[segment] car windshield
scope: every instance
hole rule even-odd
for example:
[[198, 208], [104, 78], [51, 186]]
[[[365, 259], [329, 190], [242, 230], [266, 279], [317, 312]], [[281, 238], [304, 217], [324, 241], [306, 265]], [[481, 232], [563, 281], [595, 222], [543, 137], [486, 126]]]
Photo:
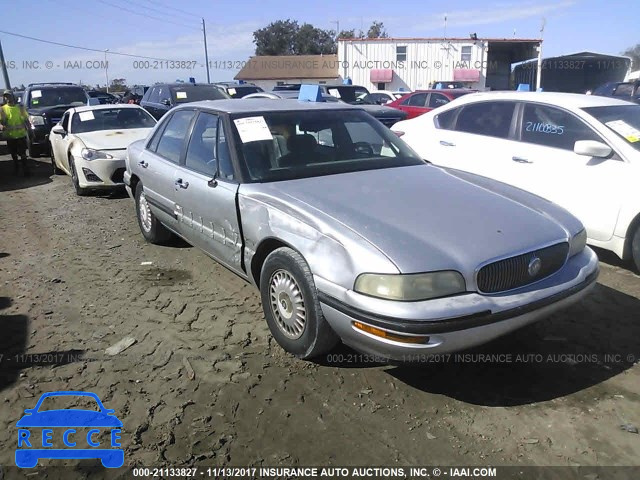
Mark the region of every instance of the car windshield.
[[35, 88], [30, 91], [28, 101], [28, 108], [34, 107], [35, 108], [71, 105], [87, 105], [87, 96], [85, 92], [82, 88], [75, 88], [71, 87], [67, 88], [47, 88], [43, 87], [42, 89]]
[[171, 88], [172, 97], [176, 103], [185, 103], [206, 100], [210, 100], [227, 99], [231, 97], [220, 88], [213, 86], [201, 85], [203, 86], [183, 86]]
[[423, 160], [392, 132], [365, 112], [357, 110], [310, 110], [271, 112], [260, 115], [240, 115], [232, 116], [239, 158], [243, 159], [243, 169], [249, 178], [249, 182], [269, 182], [330, 175], [349, 172], [423, 164]]
[[583, 110], [605, 125], [637, 150], [640, 150], [640, 105], [614, 105], [610, 106], [594, 107], [584, 108]]
[[327, 86], [327, 92], [331, 95], [340, 99], [346, 103], [351, 104], [373, 104], [374, 102], [364, 99], [369, 95], [369, 91], [366, 88], [362, 87], [334, 86]]
[[142, 128], [151, 128], [155, 126], [156, 122], [143, 108], [114, 108], [112, 109], [96, 109], [75, 113], [72, 120], [71, 133], [82, 133], [106, 130], [116, 130]]
[[101, 411], [100, 406], [93, 397], [81, 395], [58, 395], [54, 396], [51, 396], [44, 398], [37, 411], [40, 412], [55, 410], [69, 410], [71, 409], [76, 410]]

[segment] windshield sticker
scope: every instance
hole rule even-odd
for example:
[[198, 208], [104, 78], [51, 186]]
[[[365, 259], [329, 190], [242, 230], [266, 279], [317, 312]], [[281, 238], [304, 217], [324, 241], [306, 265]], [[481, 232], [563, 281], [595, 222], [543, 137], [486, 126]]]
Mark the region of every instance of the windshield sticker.
[[38, 98], [42, 97], [42, 93], [41, 90], [35, 90], [31, 92], [31, 97], [34, 98]]
[[94, 120], [95, 118], [93, 112], [94, 111], [85, 111], [83, 112], [79, 112], [79, 117], [82, 122], [87, 121]]
[[234, 88], [229, 88], [228, 91], [229, 95], [235, 95], [236, 93], [236, 89]]
[[176, 98], [179, 99], [186, 99], [187, 97], [187, 92], [179, 91], [177, 92], [176, 93]]
[[256, 117], [250, 117], [233, 120], [243, 143], [254, 142], [252, 141], [274, 140], [265, 119], [261, 116]]
[[627, 140], [629, 142], [634, 143], [640, 141], [640, 130], [630, 125], [622, 120], [614, 120], [606, 123], [607, 126]]
[[32, 105], [35, 105], [39, 104], [39, 100], [35, 99], [37, 100], [32, 100]]

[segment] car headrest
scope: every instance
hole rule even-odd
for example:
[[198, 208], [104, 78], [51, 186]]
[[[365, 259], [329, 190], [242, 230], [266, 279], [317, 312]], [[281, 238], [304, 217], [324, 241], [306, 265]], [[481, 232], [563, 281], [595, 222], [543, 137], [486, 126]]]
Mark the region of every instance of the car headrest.
[[288, 138], [287, 143], [287, 147], [290, 151], [295, 152], [309, 152], [313, 150], [317, 144], [316, 139], [312, 135], [308, 134], [304, 134], [302, 135], [295, 135]]

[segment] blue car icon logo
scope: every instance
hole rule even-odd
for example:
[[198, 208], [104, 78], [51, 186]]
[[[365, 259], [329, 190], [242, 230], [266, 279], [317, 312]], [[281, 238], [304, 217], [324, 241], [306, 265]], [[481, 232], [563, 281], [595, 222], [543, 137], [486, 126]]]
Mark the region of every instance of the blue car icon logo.
[[[103, 466], [109, 468], [118, 468], [124, 464], [124, 452], [120, 444], [122, 422], [114, 415], [114, 410], [105, 408], [100, 399], [95, 393], [78, 391], [47, 392], [41, 396], [34, 408], [25, 410], [25, 415], [17, 422], [18, 432], [18, 447], [15, 453], [16, 466], [23, 468], [34, 468], [40, 459], [100, 459]], [[83, 397], [90, 397], [98, 404], [99, 411], [77, 408], [39, 411], [43, 402], [46, 398], [60, 396]], [[107, 432], [110, 440], [106, 445], [103, 437]], [[41, 432], [33, 431], [41, 428]], [[54, 445], [54, 439], [58, 445]]]

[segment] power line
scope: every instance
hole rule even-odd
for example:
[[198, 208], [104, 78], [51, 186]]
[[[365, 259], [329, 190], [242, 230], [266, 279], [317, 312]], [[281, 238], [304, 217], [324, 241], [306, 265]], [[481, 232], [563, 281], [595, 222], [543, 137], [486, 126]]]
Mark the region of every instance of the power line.
[[[0, 33], [8, 35], [45, 43], [60, 46], [82, 50], [103, 53], [105, 52], [105, 49], [97, 49], [61, 43], [37, 38], [15, 33], [6, 31], [0, 30]], [[181, 60], [152, 57], [140, 55], [130, 54], [112, 51], [108, 51], [109, 55], [116, 55], [135, 58], [139, 58], [151, 60], [168, 61], [179, 61]]]
[[197, 30], [201, 30], [198, 28], [196, 28], [191, 25], [184, 24], [165, 19], [158, 17], [145, 14], [123, 7], [117, 4], [114, 4], [104, 0], [97, 0], [102, 3], [126, 12], [146, 18], [158, 21], [165, 23], [169, 23], [187, 28]]
[[[179, 13], [186, 16], [198, 18], [202, 16], [190, 13], [171, 7], [154, 2], [150, 0], [144, 0], [146, 3], [170, 10], [174, 12]], [[165, 11], [160, 10], [149, 7], [143, 7], [155, 11], [162, 14], [168, 14], [175, 15], [175, 13], [170, 13], [165, 10]]]
[[143, 0], [145, 1], [171, 10], [182, 13], [186, 15], [193, 16], [191, 17], [201, 18], [201, 16], [173, 7], [162, 4], [158, 2], [153, 2], [150, 0]]

